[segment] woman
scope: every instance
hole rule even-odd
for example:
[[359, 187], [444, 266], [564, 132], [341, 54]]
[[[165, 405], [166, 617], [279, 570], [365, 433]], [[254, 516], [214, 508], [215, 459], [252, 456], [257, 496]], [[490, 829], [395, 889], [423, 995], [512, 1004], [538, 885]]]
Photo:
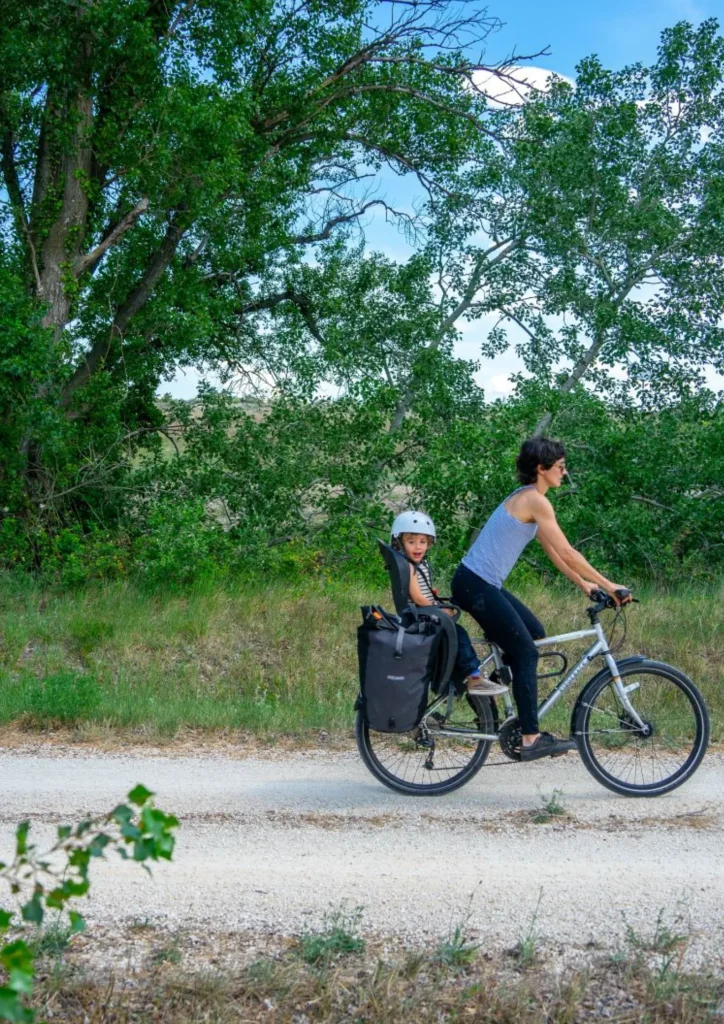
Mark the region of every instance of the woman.
[[559, 488], [566, 473], [564, 446], [559, 442], [544, 438], [533, 438], [523, 442], [516, 464], [521, 487], [506, 498], [491, 516], [458, 567], [452, 582], [452, 600], [478, 622], [488, 638], [502, 649], [513, 674], [513, 694], [517, 705], [522, 736], [521, 759], [527, 761], [559, 754], [576, 747], [575, 742], [539, 732], [537, 711], [537, 673], [538, 651], [533, 641], [545, 637], [544, 628], [532, 612], [513, 595], [503, 588], [503, 583], [528, 543], [537, 537], [552, 562], [588, 596], [598, 587], [609, 593], [617, 604], [621, 603], [616, 591], [622, 588], [596, 571], [578, 551], [571, 546], [557, 523], [553, 508], [546, 495], [549, 488]]

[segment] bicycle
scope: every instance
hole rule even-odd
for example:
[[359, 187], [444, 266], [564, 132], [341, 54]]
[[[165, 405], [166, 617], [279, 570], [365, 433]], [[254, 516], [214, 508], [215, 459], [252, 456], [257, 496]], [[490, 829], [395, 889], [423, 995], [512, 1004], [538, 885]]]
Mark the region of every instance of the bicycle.
[[[582, 689], [572, 710], [570, 731], [586, 768], [602, 785], [619, 794], [629, 796], [658, 796], [673, 790], [692, 777], [706, 753], [710, 730], [709, 715], [704, 699], [692, 681], [677, 668], [636, 654], [616, 661], [598, 615], [606, 609], [617, 609], [612, 631], [623, 609], [601, 590], [590, 594], [594, 604], [586, 608], [591, 627], [535, 641], [538, 648], [569, 643], [590, 637], [596, 640], [538, 707], [539, 718], [543, 718], [593, 661], [602, 656], [605, 664]], [[370, 731], [362, 711], [358, 710], [356, 725], [357, 746], [364, 763], [376, 778], [391, 789], [409, 795], [444, 795], [464, 785], [484, 766], [495, 741], [510, 761], [520, 760], [520, 731], [509, 689], [503, 698], [505, 717], [501, 724], [496, 698], [459, 693], [451, 686], [447, 695], [432, 698], [415, 730], [401, 735]], [[491, 649], [482, 664], [483, 672], [493, 665], [495, 677], [511, 685], [512, 675], [499, 647], [483, 638], [473, 640]], [[564, 675], [569, 664], [561, 651], [553, 651], [540, 656], [563, 658], [563, 668], [538, 678]]]

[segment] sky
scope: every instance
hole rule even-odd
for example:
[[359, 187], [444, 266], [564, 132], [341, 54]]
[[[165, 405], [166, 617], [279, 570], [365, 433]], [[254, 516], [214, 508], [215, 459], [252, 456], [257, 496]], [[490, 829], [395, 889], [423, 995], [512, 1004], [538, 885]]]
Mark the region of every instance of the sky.
[[[489, 13], [505, 23], [489, 40], [486, 59], [494, 61], [512, 54], [531, 55], [547, 49], [549, 55], [536, 57], [533, 63], [538, 67], [574, 78], [576, 65], [581, 58], [596, 53], [606, 67], [618, 68], [633, 62], [651, 63], [655, 58], [661, 30], [683, 20], [697, 24], [710, 17], [717, 18], [724, 26], [724, 0], [588, 0], [555, 0], [547, 5], [537, 0], [489, 0]], [[522, 366], [512, 350], [492, 360], [483, 360], [476, 378], [490, 399], [510, 392], [509, 375]], [[405, 260], [411, 250], [397, 230], [386, 224], [382, 216], [369, 216], [365, 226], [367, 249], [383, 252], [391, 258]], [[482, 337], [493, 322], [480, 321], [459, 324], [462, 336], [455, 353], [463, 358], [478, 360]], [[398, 205], [414, 203], [412, 175], [399, 180], [390, 175], [382, 183], [378, 193]], [[179, 398], [190, 398], [195, 395], [198, 381], [196, 370], [180, 371], [172, 382], [163, 384], [160, 390]], [[708, 376], [710, 385], [716, 389], [724, 388], [724, 379], [712, 372]], [[515, 342], [514, 331], [509, 331], [510, 341]]]

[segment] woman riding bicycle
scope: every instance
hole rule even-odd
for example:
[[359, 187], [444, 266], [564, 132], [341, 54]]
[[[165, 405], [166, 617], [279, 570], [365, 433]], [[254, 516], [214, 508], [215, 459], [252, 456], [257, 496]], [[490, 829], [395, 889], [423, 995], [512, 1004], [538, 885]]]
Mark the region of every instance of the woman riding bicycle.
[[521, 487], [508, 496], [493, 513], [464, 557], [452, 580], [452, 600], [478, 622], [488, 638], [502, 649], [513, 674], [513, 693], [518, 711], [522, 736], [521, 759], [526, 761], [559, 754], [576, 747], [574, 740], [562, 739], [538, 730], [537, 671], [538, 651], [533, 641], [545, 637], [544, 628], [536, 617], [520, 600], [503, 588], [503, 583], [528, 543], [537, 537], [552, 562], [589, 597], [593, 589], [603, 588], [619, 605], [618, 590], [625, 589], [600, 574], [568, 541], [557, 523], [553, 508], [546, 494], [550, 487], [559, 488], [566, 473], [564, 446], [560, 442], [544, 438], [533, 438], [523, 442], [516, 464]]

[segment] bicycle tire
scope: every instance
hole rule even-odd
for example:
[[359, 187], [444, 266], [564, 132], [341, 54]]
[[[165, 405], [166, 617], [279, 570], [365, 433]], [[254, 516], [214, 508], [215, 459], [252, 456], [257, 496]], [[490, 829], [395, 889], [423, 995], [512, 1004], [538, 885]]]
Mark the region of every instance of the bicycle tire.
[[[443, 770], [438, 768], [426, 769], [423, 764], [428, 755], [428, 749], [418, 746], [414, 738], [416, 730], [410, 733], [399, 734], [379, 733], [369, 729], [361, 709], [357, 714], [355, 732], [359, 753], [368, 770], [383, 784], [396, 792], [416, 796], [439, 796], [452, 792], [466, 783], [483, 767], [493, 742], [488, 740], [479, 740], [472, 750], [470, 758], [446, 779], [435, 782], [431, 772]], [[489, 698], [465, 694], [455, 702], [459, 708], [464, 702], [471, 708], [479, 731], [491, 734], [495, 732], [494, 717]], [[398, 756], [394, 762], [396, 771], [385, 766], [380, 756], [383, 748], [394, 750], [395, 743], [398, 747]], [[411, 780], [409, 770], [403, 773], [403, 767], [410, 768], [410, 764], [405, 762], [404, 744], [413, 745], [409, 755], [413, 761], [420, 762], [414, 767]], [[447, 744], [456, 743], [455, 737], [438, 736], [436, 742], [443, 741]], [[431, 782], [415, 781], [418, 777], [422, 780], [431, 776]]]
[[[583, 762], [590, 773], [606, 788], [621, 795], [636, 797], [653, 797], [670, 792], [688, 780], [699, 766], [706, 752], [710, 731], [709, 714], [702, 695], [690, 679], [673, 666], [648, 659], [620, 667], [621, 679], [641, 676], [637, 689], [631, 681], [629, 697], [634, 708], [652, 731], [646, 736], [626, 713], [614, 688], [610, 672], [591, 680], [581, 693], [574, 715], [573, 730]], [[644, 701], [641, 690], [644, 685], [652, 696]]]

